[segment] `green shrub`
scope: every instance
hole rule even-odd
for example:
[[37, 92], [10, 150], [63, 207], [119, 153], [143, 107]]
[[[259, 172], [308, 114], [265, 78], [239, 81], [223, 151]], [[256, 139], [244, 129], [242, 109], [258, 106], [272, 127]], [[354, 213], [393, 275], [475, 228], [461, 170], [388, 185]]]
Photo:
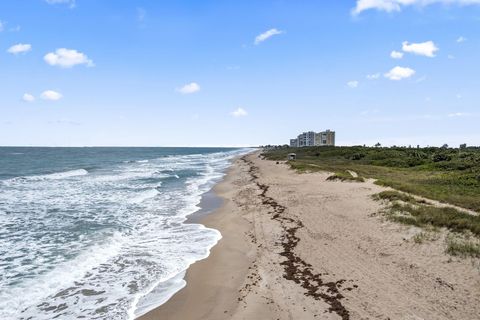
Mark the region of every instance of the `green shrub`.
[[433, 161], [433, 162], [450, 161], [451, 159], [452, 158], [448, 155], [444, 153], [438, 153], [434, 154], [432, 159]]

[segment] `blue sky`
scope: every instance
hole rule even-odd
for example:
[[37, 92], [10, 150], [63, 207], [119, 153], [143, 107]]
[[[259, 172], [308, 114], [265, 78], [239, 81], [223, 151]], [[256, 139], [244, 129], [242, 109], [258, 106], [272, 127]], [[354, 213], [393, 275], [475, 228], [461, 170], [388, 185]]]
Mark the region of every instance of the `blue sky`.
[[385, 145], [434, 145], [467, 143], [480, 146], [480, 62], [480, 0], [422, 0], [268, 1], [188, 1], [6, 0], [0, 2], [0, 89], [0, 145], [81, 146], [237, 146], [286, 143], [301, 131], [331, 129], [337, 131], [337, 143], [344, 145], [381, 143]]

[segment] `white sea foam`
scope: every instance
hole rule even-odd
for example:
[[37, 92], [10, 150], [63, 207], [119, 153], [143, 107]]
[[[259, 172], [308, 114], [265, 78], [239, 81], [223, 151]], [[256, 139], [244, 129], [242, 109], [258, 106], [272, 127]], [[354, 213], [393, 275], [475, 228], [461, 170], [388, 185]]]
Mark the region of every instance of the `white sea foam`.
[[138, 195], [128, 200], [129, 203], [133, 204], [137, 204], [149, 199], [153, 198], [159, 194], [159, 191], [156, 189], [151, 189], [142, 192]]
[[173, 295], [184, 287], [185, 287], [186, 283], [184, 279], [186, 271], [182, 271], [170, 279], [162, 281], [160, 280], [152, 285], [152, 289], [148, 293], [144, 294], [142, 293], [137, 295], [134, 300], [131, 307], [128, 311], [128, 318], [132, 320], [141, 316], [158, 306], [161, 305], [170, 299]]
[[29, 176], [23, 177], [13, 178], [14, 181], [24, 180], [25, 181], [52, 180], [56, 180], [69, 178], [74, 177], [87, 175], [88, 171], [84, 169], [76, 169], [78, 170], [73, 170], [48, 174], [42, 175]]
[[35, 278], [24, 281], [9, 290], [2, 290], [0, 293], [0, 317], [3, 319], [13, 319], [19, 317], [19, 311], [27, 308], [27, 315], [31, 312], [31, 316], [40, 318], [40, 315], [36, 315], [37, 311], [29, 311], [29, 307], [36, 305], [44, 299], [71, 285], [76, 281], [82, 280], [86, 273], [106, 262], [117, 255], [125, 240], [119, 233], [115, 233], [113, 237], [106, 243], [92, 246], [83, 253], [72, 260], [66, 262], [57, 266], [52, 270]]

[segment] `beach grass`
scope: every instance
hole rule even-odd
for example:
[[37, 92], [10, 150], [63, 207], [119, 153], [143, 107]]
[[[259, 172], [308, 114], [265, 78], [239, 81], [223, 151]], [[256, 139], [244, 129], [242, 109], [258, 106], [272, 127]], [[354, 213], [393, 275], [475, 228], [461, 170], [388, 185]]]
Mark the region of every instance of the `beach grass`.
[[461, 239], [453, 237], [449, 237], [447, 240], [447, 247], [446, 252], [451, 255], [460, 257], [464, 258], [469, 257], [480, 258], [480, 242], [475, 240]]
[[294, 152], [297, 156], [297, 160], [288, 162], [292, 168], [300, 172], [311, 171], [345, 172], [349, 170], [356, 172], [361, 177], [375, 179], [377, 184], [394, 188], [394, 189], [446, 203], [453, 204], [468, 209], [480, 212], [480, 148], [466, 148], [462, 149], [446, 148], [413, 148], [401, 147], [385, 148], [363, 147], [306, 147], [302, 148], [281, 148], [264, 151], [263, 155], [269, 160], [285, 160], [288, 153]]
[[419, 227], [424, 227], [429, 226], [441, 228], [446, 228], [451, 231], [456, 232], [463, 232], [468, 231], [477, 237], [480, 236], [480, 216], [476, 216], [456, 209], [451, 207], [441, 207], [422, 205], [402, 204], [404, 203], [394, 202], [390, 207], [387, 213], [388, 218], [393, 221], [408, 225], [413, 225]]
[[332, 181], [337, 181], [335, 180], [344, 181], [363, 182], [365, 181], [363, 177], [358, 176], [354, 176], [348, 171], [339, 171], [328, 177], [327, 180]]
[[433, 231], [423, 231], [416, 234], [413, 238], [413, 239], [416, 244], [421, 244], [430, 241], [434, 241], [439, 239], [438, 229]]
[[412, 196], [408, 194], [392, 190], [387, 190], [374, 195], [373, 198], [376, 200], [397, 201], [401, 201], [407, 203], [424, 203], [427, 201], [422, 200], [418, 200], [416, 199]]

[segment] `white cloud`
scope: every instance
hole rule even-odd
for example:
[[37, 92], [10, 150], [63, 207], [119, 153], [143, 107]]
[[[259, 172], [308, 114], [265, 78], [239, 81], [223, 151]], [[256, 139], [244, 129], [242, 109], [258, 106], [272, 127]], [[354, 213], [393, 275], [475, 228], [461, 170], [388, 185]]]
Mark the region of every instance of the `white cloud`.
[[76, 4], [76, 1], [74, 0], [45, 0], [46, 3], [54, 5], [55, 4], [65, 4], [69, 6], [70, 8], [74, 8]]
[[200, 87], [197, 83], [193, 82], [188, 84], [187, 84], [182, 87], [177, 89], [178, 92], [182, 94], [192, 94], [197, 92], [200, 91], [201, 88]]
[[460, 112], [455, 112], [457, 113], [452, 113], [448, 114], [448, 117], [461, 117], [470, 115], [468, 113]]
[[466, 39], [468, 38], [466, 38], [462, 36], [458, 37], [460, 38], [457, 38], [456, 42], [458, 43], [462, 43], [468, 40]]
[[0, 20], [0, 32], [4, 31], [5, 25], [5, 23], [4, 22]]
[[427, 76], [425, 75], [419, 78], [414, 82], [419, 83], [426, 81], [427, 80]]
[[359, 84], [359, 82], [355, 80], [347, 82], [347, 86], [351, 88], [357, 88]]
[[446, 57], [451, 60], [455, 59], [455, 56], [450, 54]]
[[409, 44], [408, 41], [406, 41], [402, 43], [402, 50], [405, 52], [411, 53], [428, 57], [435, 57], [435, 52], [439, 50], [437, 46], [435, 45], [433, 41], [428, 41], [421, 43], [413, 43]]
[[396, 80], [396, 81], [411, 77], [415, 74], [415, 70], [411, 69], [412, 68], [396, 66], [383, 76], [391, 80]]
[[61, 93], [51, 90], [47, 90], [42, 93], [40, 97], [45, 100], [56, 101], [60, 100], [63, 97]]
[[257, 36], [254, 41], [255, 45], [257, 45], [273, 36], [282, 34], [285, 32], [275, 29], [277, 28], [273, 28]]
[[353, 15], [357, 15], [364, 11], [369, 10], [375, 10], [389, 12], [397, 12], [401, 11], [403, 7], [412, 6], [416, 6], [423, 7], [434, 4], [457, 5], [476, 5], [480, 4], [480, 0], [357, 0], [355, 8], [353, 8], [351, 12]]
[[74, 66], [83, 64], [89, 67], [93, 67], [94, 65], [93, 61], [88, 58], [85, 54], [72, 49], [61, 48], [53, 52], [46, 54], [44, 57], [45, 62], [53, 66], [58, 66], [64, 68], [70, 68]]
[[138, 22], [143, 22], [145, 20], [146, 16], [146, 10], [144, 8], [138, 7], [137, 10], [137, 18]]
[[392, 0], [357, 0], [356, 7], [352, 10], [352, 14], [357, 15], [366, 10], [374, 9], [389, 12], [396, 11], [400, 11], [401, 9], [399, 4]]
[[366, 115], [370, 115], [379, 113], [381, 111], [378, 109], [366, 109], [368, 110], [364, 110], [359, 114], [364, 116]]
[[67, 118], [61, 118], [61, 119], [50, 121], [48, 121], [49, 124], [62, 125], [71, 125], [78, 126], [82, 125], [82, 123], [75, 121], [73, 121]]
[[238, 108], [231, 113], [232, 116], [237, 117], [243, 117], [248, 115], [247, 111], [240, 107]]
[[10, 47], [7, 51], [9, 53], [14, 54], [25, 53], [29, 51], [31, 51], [32, 46], [29, 44], [23, 44], [19, 43]]
[[402, 52], [396, 51], [395, 50], [391, 52], [390, 57], [394, 59], [402, 59], [404, 54]]
[[144, 8], [140, 7], [139, 6], [136, 10], [136, 17], [138, 24], [139, 27], [142, 28], [146, 28], [147, 24], [146, 25], [147, 19], [147, 12]]
[[376, 73], [374, 74], [370, 74], [365, 77], [369, 80], [375, 80], [380, 78], [380, 73]]
[[31, 102], [35, 101], [35, 97], [32, 95], [28, 93], [26, 93], [22, 96], [22, 100], [26, 102]]

